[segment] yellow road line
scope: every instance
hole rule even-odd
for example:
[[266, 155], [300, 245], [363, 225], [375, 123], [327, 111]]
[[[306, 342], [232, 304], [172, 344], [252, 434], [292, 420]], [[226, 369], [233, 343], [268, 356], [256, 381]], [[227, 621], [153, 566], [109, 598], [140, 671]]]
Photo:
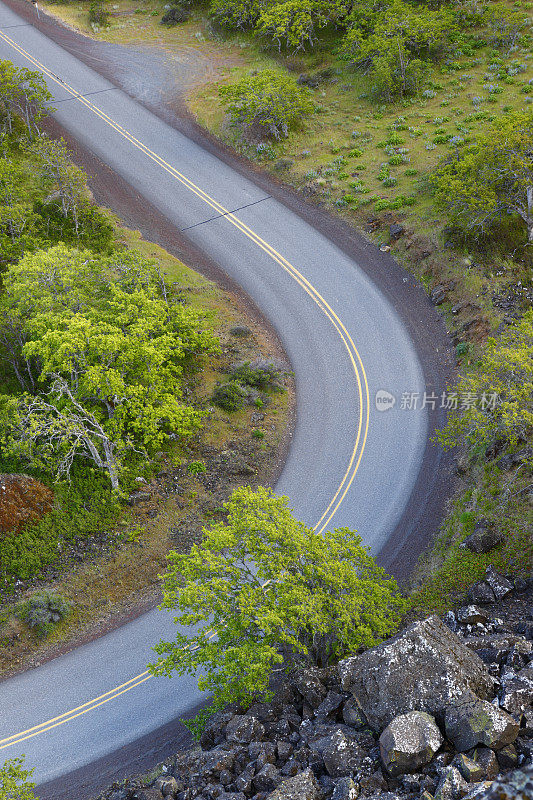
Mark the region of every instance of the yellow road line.
[[[282, 267], [314, 301], [334, 326], [347, 350], [356, 378], [359, 402], [359, 418], [355, 444], [344, 476], [328, 506], [314, 527], [320, 533], [324, 531], [343, 501], [357, 473], [365, 447], [369, 424], [369, 392], [365, 369], [357, 349], [346, 328], [332, 308], [309, 281], [289, 262], [269, 244], [240, 220], [232, 213], [106, 114], [47, 68], [10, 38], [0, 31], [0, 39], [12, 47], [44, 74], [67, 91], [76, 99], [188, 189], [221, 215], [221, 219], [226, 219]], [[152, 676], [146, 671], [127, 682], [74, 709], [34, 727], [0, 741], [0, 750], [12, 746], [72, 720], [105, 704], [149, 680]]]

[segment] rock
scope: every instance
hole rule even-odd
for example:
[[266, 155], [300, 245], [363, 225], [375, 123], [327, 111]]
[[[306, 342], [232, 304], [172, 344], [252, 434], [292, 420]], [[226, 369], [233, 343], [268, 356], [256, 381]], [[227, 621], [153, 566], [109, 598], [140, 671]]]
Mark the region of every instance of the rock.
[[485, 665], [436, 615], [422, 621], [417, 621], [395, 637], [354, 658], [347, 659], [339, 664], [339, 672], [344, 690], [349, 691], [357, 698], [370, 725], [380, 731], [397, 716], [413, 710], [421, 710], [434, 715], [442, 711], [454, 699], [469, 691], [483, 698], [491, 696], [493, 691], [493, 681]]
[[520, 465], [531, 458], [533, 451], [529, 448], [525, 448], [514, 453], [508, 453], [501, 458], [497, 463], [498, 468], [503, 471], [506, 471], [516, 466]]
[[401, 237], [405, 233], [405, 229], [403, 225], [397, 223], [389, 225], [389, 233], [391, 240], [395, 240]]
[[356, 730], [360, 730], [366, 727], [367, 721], [355, 698], [352, 698], [344, 703], [342, 715], [344, 722], [348, 725]]
[[337, 729], [329, 735], [315, 740], [310, 743], [311, 750], [317, 753], [321, 754], [325, 769], [330, 777], [334, 778], [338, 778], [351, 775], [356, 771], [361, 760], [362, 756], [359, 746], [355, 738], [346, 736], [342, 730]]
[[492, 781], [483, 781], [475, 784], [470, 787], [467, 793], [464, 798], [464, 800], [483, 800], [486, 798], [486, 794], [488, 790], [492, 785]]
[[235, 716], [230, 712], [217, 712], [210, 717], [204, 730], [200, 738], [199, 743], [204, 750], [207, 750], [221, 743], [224, 739], [223, 732], [226, 725]]
[[485, 580], [488, 584], [494, 593], [497, 601], [502, 599], [513, 590], [513, 584], [506, 578], [494, 570], [492, 566], [489, 566], [486, 571]]
[[482, 765], [481, 765], [463, 753], [456, 756], [452, 763], [459, 771], [464, 779], [469, 783], [481, 781], [485, 776], [485, 771]]
[[406, 714], [396, 717], [383, 732], [379, 740], [381, 757], [384, 765], [388, 772], [394, 776], [407, 772], [414, 772], [420, 767], [429, 763], [443, 742], [443, 738], [432, 716], [424, 712], [413, 711]]
[[474, 751], [473, 760], [482, 768], [484, 775], [484, 779], [491, 780], [495, 778], [499, 771], [499, 766], [494, 751], [486, 747], [479, 747]]
[[485, 795], [484, 800], [530, 800], [533, 795], [533, 763], [518, 770], [516, 770], [495, 781]]
[[469, 593], [470, 598], [474, 603], [487, 604], [491, 604], [495, 602], [496, 598], [492, 589], [486, 581], [479, 581], [472, 586]]
[[278, 769], [273, 764], [267, 763], [262, 768], [254, 777], [252, 780], [252, 784], [255, 792], [272, 792], [281, 783], [282, 777]]
[[503, 536], [502, 532], [497, 530], [486, 520], [482, 519], [477, 521], [475, 525], [474, 532], [464, 540], [463, 545], [472, 552], [479, 554], [487, 553], [499, 545], [503, 540]]
[[466, 794], [468, 790], [468, 785], [457, 768], [453, 766], [449, 766], [441, 777], [434, 796], [435, 800], [458, 800]]
[[236, 715], [228, 723], [225, 730], [227, 742], [247, 744], [254, 740], [261, 740], [265, 733], [265, 728], [254, 716], [246, 715]]
[[300, 671], [295, 677], [293, 684], [306, 701], [313, 709], [317, 709], [324, 699], [326, 695], [326, 689], [320, 680], [318, 670], [310, 668]]
[[345, 696], [331, 690], [316, 710], [316, 717], [321, 718], [334, 717], [340, 709], [345, 700]]
[[343, 777], [336, 782], [335, 788], [331, 797], [331, 800], [356, 800], [359, 796], [359, 787], [350, 777]]
[[463, 752], [482, 744], [494, 749], [499, 749], [515, 740], [519, 731], [519, 723], [503, 710], [486, 701], [471, 695], [462, 697], [452, 702], [446, 709], [444, 718], [446, 735], [458, 751]]
[[131, 507], [140, 503], [149, 501], [152, 496], [151, 492], [139, 490], [131, 493], [128, 498], [128, 503]]
[[232, 327], [229, 332], [232, 336], [239, 338], [245, 338], [251, 335], [252, 331], [249, 327], [243, 324], [239, 324]]
[[431, 302], [435, 305], [440, 305], [446, 300], [447, 292], [446, 287], [439, 285], [432, 289], [430, 294], [430, 298]]
[[513, 716], [520, 718], [527, 707], [533, 703], [533, 668], [526, 668], [520, 672], [517, 676], [512, 678], [505, 683], [499, 698], [500, 706]]
[[175, 778], [171, 776], [167, 777], [161, 777], [156, 780], [154, 787], [160, 791], [164, 797], [174, 797], [179, 790], [178, 784]]
[[275, 791], [268, 795], [268, 800], [319, 800], [320, 794], [319, 788], [311, 768], [285, 780], [279, 785]]
[[477, 623], [485, 623], [489, 618], [488, 614], [476, 605], [470, 605], [468, 606], [459, 608], [457, 612], [457, 618], [460, 623], [465, 624], [473, 625]]
[[509, 744], [500, 749], [497, 753], [497, 758], [499, 766], [501, 770], [508, 770], [516, 767], [518, 763], [518, 755], [515, 747], [513, 744]]
[[153, 787], [149, 787], [138, 790], [135, 794], [135, 800], [163, 800], [163, 796], [161, 792], [157, 789]]

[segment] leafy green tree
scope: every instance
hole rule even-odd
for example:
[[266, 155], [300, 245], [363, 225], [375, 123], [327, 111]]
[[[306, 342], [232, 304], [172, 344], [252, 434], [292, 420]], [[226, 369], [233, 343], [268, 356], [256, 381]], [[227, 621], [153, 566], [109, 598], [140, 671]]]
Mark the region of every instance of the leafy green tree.
[[211, 14], [220, 24], [229, 28], [244, 29], [253, 28], [260, 16], [263, 9], [268, 8], [271, 4], [264, 0], [212, 0], [210, 7]]
[[346, 12], [346, 5], [340, 0], [329, 2], [325, 0], [286, 0], [286, 2], [271, 4], [262, 12], [256, 23], [256, 33], [269, 38], [276, 42], [279, 50], [283, 45], [293, 48], [297, 51], [305, 48], [306, 44], [313, 46], [317, 39], [316, 29], [322, 28], [344, 16]]
[[533, 113], [516, 112], [503, 115], [485, 132], [478, 135], [475, 143], [462, 149], [454, 159], [439, 166], [431, 179], [436, 206], [446, 213], [454, 225], [477, 236], [484, 234], [497, 222], [511, 213], [525, 226], [529, 243], [533, 242]]
[[225, 505], [227, 520], [204, 530], [201, 544], [192, 546], [190, 554], [169, 553], [170, 568], [164, 579], [164, 608], [178, 611], [177, 624], [194, 627], [189, 635], [178, 631], [175, 641], [159, 643], [155, 649], [160, 658], [150, 668], [154, 675], [193, 674], [200, 672], [199, 687], [213, 694], [215, 707], [219, 708], [231, 701], [249, 703], [255, 696], [268, 694], [269, 675], [273, 667], [284, 662], [287, 669], [296, 664], [326, 665], [363, 647], [370, 647], [392, 633], [405, 607], [396, 583], [377, 566], [357, 535], [347, 527], [320, 535], [293, 517], [286, 497], [276, 497], [270, 489], [240, 487]]
[[13, 133], [13, 122], [16, 115], [20, 116], [26, 124], [27, 130], [31, 137], [38, 130], [38, 124], [42, 117], [52, 110], [48, 102], [53, 98], [48, 90], [44, 78], [41, 73], [17, 67], [11, 61], [0, 61], [0, 113], [5, 119], [9, 133]]
[[24, 393], [17, 398], [5, 397], [1, 422], [8, 450], [29, 458], [31, 462], [68, 478], [75, 458], [82, 455], [107, 472], [114, 490], [119, 488], [119, 477], [129, 452], [148, 456], [173, 435], [188, 436], [199, 428], [202, 415], [181, 400], [181, 386], [184, 364], [192, 356], [215, 348], [215, 339], [202, 328], [199, 313], [174, 301], [160, 275], [149, 262], [135, 254], [122, 253], [100, 260], [87, 251], [71, 250], [62, 245], [26, 256], [5, 275], [6, 292], [0, 310], [0, 331]]
[[256, 74], [244, 78], [234, 84], [221, 87], [219, 92], [230, 113], [232, 120], [243, 125], [248, 132], [270, 136], [277, 139], [286, 137], [290, 128], [297, 126], [305, 115], [311, 113], [314, 108], [309, 89], [298, 86], [291, 76], [272, 70], [262, 70]]
[[447, 425], [439, 434], [439, 439], [445, 447], [457, 446], [466, 442], [471, 448], [480, 449], [497, 438], [503, 438], [513, 444], [530, 435], [533, 430], [533, 397], [531, 388], [533, 383], [533, 310], [529, 309], [520, 321], [507, 329], [500, 339], [489, 338], [484, 348], [480, 361], [472, 371], [461, 378], [457, 390], [460, 395], [478, 399], [466, 408], [453, 414]]
[[0, 769], [0, 800], [37, 800], [33, 790], [36, 785], [28, 780], [32, 775], [34, 770], [26, 770], [23, 765], [24, 763], [22, 758], [16, 758], [6, 761]]
[[454, 17], [450, 9], [431, 10], [426, 8], [423, 12], [402, 0], [392, 0], [390, 5], [382, 9], [376, 9], [369, 20], [361, 17], [360, 7], [356, 6], [352, 15], [352, 24], [345, 37], [343, 45], [344, 54], [361, 70], [368, 73], [374, 78], [376, 92], [390, 99], [397, 95], [406, 95], [416, 93], [426, 72], [426, 62], [438, 56], [446, 46], [454, 29]]

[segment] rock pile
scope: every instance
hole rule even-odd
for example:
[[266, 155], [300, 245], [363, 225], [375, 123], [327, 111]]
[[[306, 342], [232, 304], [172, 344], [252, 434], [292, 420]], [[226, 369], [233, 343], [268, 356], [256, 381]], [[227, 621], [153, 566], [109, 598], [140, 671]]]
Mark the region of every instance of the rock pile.
[[182, 753], [164, 764], [159, 777], [148, 786], [134, 780], [109, 788], [99, 800], [347, 800], [498, 800], [532, 800], [533, 778], [533, 581], [517, 584], [521, 592], [521, 617], [506, 614], [506, 623], [494, 613], [503, 612], [494, 605], [496, 597], [517, 594], [514, 586], [491, 569], [483, 582], [491, 589], [486, 606], [470, 605], [446, 614], [443, 620], [435, 616], [414, 623], [393, 638], [360, 655], [343, 660], [335, 668], [303, 670], [282, 683], [271, 704], [256, 703], [244, 712], [236, 708], [215, 714], [202, 735], [199, 747]]

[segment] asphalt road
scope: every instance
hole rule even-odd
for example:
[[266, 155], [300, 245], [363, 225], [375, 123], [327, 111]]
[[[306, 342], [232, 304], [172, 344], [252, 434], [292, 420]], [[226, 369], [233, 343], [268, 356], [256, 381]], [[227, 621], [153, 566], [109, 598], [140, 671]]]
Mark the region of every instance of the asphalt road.
[[[297, 421], [285, 465], [275, 488], [289, 497], [297, 515], [311, 525], [356, 528], [385, 565], [401, 576], [422, 548], [438, 520], [445, 478], [441, 454], [427, 439], [443, 412], [420, 407], [424, 392], [438, 394], [452, 368], [444, 328], [421, 289], [393, 261], [360, 238], [335, 227], [324, 214], [306, 208], [267, 179], [258, 178], [197, 135], [189, 137], [78, 58], [74, 46], [63, 47], [32, 24], [32, 9], [24, 8], [22, 17], [0, 2], [0, 58], [44, 72], [56, 107], [55, 120], [92, 158], [107, 165], [113, 175], [165, 221], [165, 225], [242, 288], [274, 327], [295, 370], [297, 397]], [[108, 757], [190, 711], [201, 700], [193, 679], [152, 679], [143, 674], [156, 640], [172, 636], [173, 624], [168, 614], [154, 610], [95, 641], [0, 684], [0, 760], [25, 753], [39, 784], [56, 780]], [[385, 391], [397, 398], [394, 406], [383, 412], [376, 408], [376, 393]], [[402, 408], [403, 393], [419, 397], [417, 410]], [[84, 797], [70, 782], [64, 797]], [[119, 770], [129, 759], [117, 754], [114, 766]], [[60, 797], [58, 789], [41, 797]]]

